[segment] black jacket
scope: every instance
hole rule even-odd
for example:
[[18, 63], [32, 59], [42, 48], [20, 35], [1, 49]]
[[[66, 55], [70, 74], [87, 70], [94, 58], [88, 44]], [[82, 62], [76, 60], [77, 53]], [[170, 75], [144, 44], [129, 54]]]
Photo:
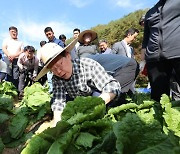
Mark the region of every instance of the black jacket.
[[166, 59], [179, 58], [180, 56], [180, 1], [178, 0], [160, 0], [155, 6], [148, 11], [145, 17], [144, 38], [142, 47], [147, 49], [145, 55], [146, 61], [156, 61]]

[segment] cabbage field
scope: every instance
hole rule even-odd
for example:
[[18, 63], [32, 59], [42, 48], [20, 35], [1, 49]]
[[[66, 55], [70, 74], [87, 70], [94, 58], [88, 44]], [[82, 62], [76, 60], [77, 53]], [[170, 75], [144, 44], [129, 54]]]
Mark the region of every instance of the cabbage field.
[[[180, 154], [180, 101], [171, 101], [169, 97], [165, 95], [162, 96], [160, 102], [156, 102], [150, 99], [149, 94], [137, 93], [131, 99], [127, 99], [128, 103], [112, 108], [107, 108], [101, 98], [95, 97], [77, 97], [73, 102], [68, 102], [62, 114], [62, 120], [53, 128], [47, 128], [48, 125], [44, 125], [50, 121], [52, 117], [50, 106], [50, 95], [47, 88], [42, 87], [39, 83], [35, 83], [30, 87], [26, 87], [24, 94], [24, 98], [19, 102], [16, 100], [17, 94], [16, 90], [12, 84], [8, 82], [0, 83], [0, 153], [42, 154], [108, 154]], [[42, 127], [44, 126], [48, 129]]]

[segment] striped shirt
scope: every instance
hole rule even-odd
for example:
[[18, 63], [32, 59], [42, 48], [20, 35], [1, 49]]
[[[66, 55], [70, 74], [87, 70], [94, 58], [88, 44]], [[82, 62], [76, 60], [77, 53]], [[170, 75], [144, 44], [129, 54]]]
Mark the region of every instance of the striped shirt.
[[88, 58], [80, 58], [82, 59], [78, 59], [72, 60], [73, 66], [73, 72], [71, 78], [68, 80], [62, 79], [54, 75], [52, 79], [53, 83], [53, 102], [51, 106], [53, 112], [54, 111], [62, 111], [64, 108], [66, 104], [66, 94], [67, 94], [72, 98], [74, 98], [78, 96], [88, 96], [92, 95], [93, 91], [97, 90], [103, 93], [112, 93], [116, 94], [116, 96], [120, 95], [120, 92], [121, 88], [119, 82], [111, 76], [107, 74], [103, 67], [100, 64], [93, 60]]

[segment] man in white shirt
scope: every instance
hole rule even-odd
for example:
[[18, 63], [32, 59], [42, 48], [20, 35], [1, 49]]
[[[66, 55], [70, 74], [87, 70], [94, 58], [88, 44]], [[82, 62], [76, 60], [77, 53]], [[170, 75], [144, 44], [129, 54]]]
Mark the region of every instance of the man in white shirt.
[[18, 29], [16, 27], [12, 26], [10, 28], [9, 26], [9, 31], [10, 37], [5, 39], [4, 40], [2, 45], [2, 49], [5, 55], [4, 60], [6, 62], [7, 66], [7, 81], [13, 82], [12, 83], [16, 86], [14, 87], [18, 88], [18, 82], [19, 72], [17, 64], [17, 61], [19, 56], [23, 51], [23, 44], [22, 42], [18, 40], [17, 35], [18, 37]]
[[[43, 69], [44, 65], [43, 61], [42, 63], [41, 54], [41, 49], [47, 42], [43, 40], [44, 41], [40, 41], [40, 46], [41, 48], [37, 50], [36, 55], [37, 59], [38, 57], [39, 63], [38, 72], [39, 72]], [[42, 85], [44, 85], [46, 83], [47, 79], [47, 75], [44, 75], [43, 77], [38, 80], [38, 82]]]
[[[71, 55], [72, 59], [78, 58], [77, 53], [77, 48], [78, 48], [80, 44], [78, 41], [75, 45], [75, 46], [71, 52]], [[80, 29], [76, 28], [73, 30], [73, 39], [79, 38], [78, 37], [80, 33]]]

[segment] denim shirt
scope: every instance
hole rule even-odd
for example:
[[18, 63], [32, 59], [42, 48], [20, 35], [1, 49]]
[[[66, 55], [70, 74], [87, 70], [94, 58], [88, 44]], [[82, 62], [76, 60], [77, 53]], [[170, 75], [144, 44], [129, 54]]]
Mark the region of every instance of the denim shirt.
[[96, 61], [102, 66], [104, 67], [104, 68], [108, 73], [109, 74], [113, 75], [113, 74], [116, 70], [126, 66], [130, 61], [132, 59], [121, 55], [113, 54], [94, 54], [96, 55], [91, 55], [87, 57], [90, 58]]
[[63, 42], [61, 41], [63, 40], [57, 39], [55, 36], [54, 39], [51, 41], [48, 42], [53, 42], [57, 44], [63, 48], [65, 47]]

